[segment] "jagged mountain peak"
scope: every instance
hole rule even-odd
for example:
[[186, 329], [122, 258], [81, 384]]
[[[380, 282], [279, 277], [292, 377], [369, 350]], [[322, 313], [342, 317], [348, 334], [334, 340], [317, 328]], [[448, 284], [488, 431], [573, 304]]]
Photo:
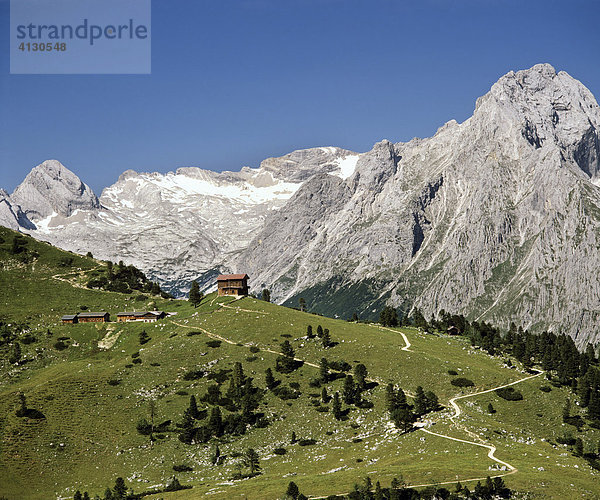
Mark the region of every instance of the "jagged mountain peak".
[[28, 218], [35, 220], [40, 220], [55, 213], [62, 216], [68, 217], [77, 209], [96, 209], [100, 207], [98, 199], [89, 186], [82, 182], [80, 178], [57, 160], [47, 160], [32, 169], [25, 179], [15, 190], [11, 196], [12, 201], [21, 206]]

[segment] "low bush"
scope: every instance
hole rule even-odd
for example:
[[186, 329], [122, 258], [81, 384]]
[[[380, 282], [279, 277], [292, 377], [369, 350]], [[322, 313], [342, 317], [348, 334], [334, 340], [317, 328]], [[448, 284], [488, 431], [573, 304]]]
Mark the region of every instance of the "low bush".
[[193, 468], [189, 466], [184, 464], [179, 464], [181, 465], [175, 465], [172, 467], [175, 472], [189, 472], [193, 471]]
[[138, 357], [139, 358], [134, 358], [132, 361], [133, 364], [140, 364], [142, 363], [142, 359]]
[[196, 380], [205, 376], [206, 374], [207, 373], [202, 370], [189, 370], [184, 374], [183, 379], [187, 381]]
[[251, 353], [258, 353], [260, 350], [260, 348], [256, 346], [250, 346], [250, 348], [249, 349]]
[[288, 451], [284, 448], [275, 448], [273, 451], [274, 454], [279, 455], [285, 455], [287, 452]]
[[472, 387], [475, 385], [473, 381], [469, 379], [463, 377], [459, 377], [451, 380], [451, 384], [457, 387]]
[[451, 369], [447, 371], [448, 374], [452, 376], [454, 376], [458, 375], [458, 372], [455, 370]]
[[56, 350], [60, 351], [64, 350], [68, 348], [68, 345], [62, 341], [60, 340], [56, 342], [53, 346]]
[[206, 344], [209, 347], [214, 348], [218, 348], [221, 346], [222, 342], [219, 340], [209, 340], [211, 341], [207, 341]]
[[317, 440], [313, 439], [302, 439], [298, 441], [298, 445], [301, 446], [306, 446], [315, 445], [317, 442]]
[[540, 386], [539, 389], [543, 392], [547, 393], [552, 391], [552, 388], [550, 386], [544, 385], [545, 386]]
[[506, 400], [510, 401], [514, 401], [523, 400], [523, 395], [517, 390], [512, 387], [504, 387], [506, 388], [496, 389], [495, 392], [498, 396]]
[[341, 360], [339, 361], [330, 361], [329, 364], [329, 368], [336, 371], [347, 372], [351, 370], [351, 365], [345, 361]]
[[120, 384], [120, 380], [116, 379], [110, 379], [112, 380], [108, 380], [107, 383], [112, 386], [116, 386]]
[[253, 362], [257, 360], [259, 358], [256, 356], [249, 356], [244, 359], [248, 362]]

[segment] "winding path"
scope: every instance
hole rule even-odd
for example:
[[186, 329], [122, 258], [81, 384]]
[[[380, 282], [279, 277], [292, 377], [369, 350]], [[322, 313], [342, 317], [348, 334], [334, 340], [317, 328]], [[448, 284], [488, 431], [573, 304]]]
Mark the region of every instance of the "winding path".
[[[458, 423], [454, 420], [461, 415], [462, 411], [457, 401], [478, 396], [484, 394], [500, 389], [518, 384], [542, 375], [544, 372], [540, 370], [538, 373], [512, 382], [489, 389], [469, 394], [454, 397], [449, 400], [449, 405], [453, 407], [454, 413], [448, 417], [452, 423], [480, 442], [471, 441], [434, 432], [424, 427], [420, 427], [419, 430], [430, 435], [450, 440], [484, 448], [488, 450], [487, 457], [502, 466], [506, 467], [508, 471], [498, 474], [489, 477], [493, 478], [506, 476], [518, 472], [517, 468], [511, 464], [496, 457], [494, 453], [498, 450], [493, 444], [489, 444], [484, 441], [476, 434]], [[200, 330], [208, 336], [225, 342], [232, 345], [238, 345], [238, 343], [202, 328], [198, 326], [185, 325], [171, 320], [171, 323], [180, 327]], [[485, 481], [487, 477], [478, 477], [476, 478], [468, 478], [443, 482], [428, 483], [424, 484], [406, 485], [411, 488], [432, 486], [454, 484], [458, 481], [463, 482]], [[401, 335], [405, 343], [401, 350], [413, 352], [410, 348], [411, 344], [405, 333], [391, 328], [371, 325], [376, 328], [393, 332]], [[253, 313], [258, 311], [247, 310], [226, 305], [221, 305], [230, 309]], [[297, 358], [293, 358], [297, 361], [300, 361], [309, 366], [319, 368], [319, 365]], [[283, 353], [266, 348], [260, 350], [278, 355], [283, 355]], [[310, 499], [315, 500], [326, 498], [326, 496], [311, 496]], [[242, 343], [244, 347], [249, 347], [255, 344]], [[346, 495], [349, 493], [337, 493], [337, 495]]]

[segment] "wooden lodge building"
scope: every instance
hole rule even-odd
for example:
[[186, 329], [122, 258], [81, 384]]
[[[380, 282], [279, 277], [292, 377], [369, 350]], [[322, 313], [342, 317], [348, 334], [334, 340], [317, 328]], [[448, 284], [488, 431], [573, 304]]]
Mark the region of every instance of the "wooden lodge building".
[[72, 315], [66, 315], [62, 316], [61, 321], [64, 324], [77, 324], [78, 322], [78, 315], [76, 314]]
[[249, 275], [245, 274], [230, 274], [228, 275], [219, 275], [217, 278], [218, 296], [247, 296], [249, 291], [248, 284]]
[[117, 315], [117, 322], [130, 322], [134, 321], [145, 322], [155, 322], [166, 317], [166, 313], [163, 311], [136, 311], [132, 312], [119, 312]]
[[78, 323], [97, 322], [110, 322], [110, 317], [109, 313], [105, 312], [84, 312], [76, 314]]

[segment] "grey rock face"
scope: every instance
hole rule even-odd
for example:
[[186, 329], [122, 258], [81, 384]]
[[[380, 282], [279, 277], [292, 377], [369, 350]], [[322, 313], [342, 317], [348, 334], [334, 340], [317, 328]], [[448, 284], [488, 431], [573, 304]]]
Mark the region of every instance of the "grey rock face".
[[35, 229], [35, 225], [31, 222], [23, 212], [20, 207], [13, 202], [8, 194], [5, 190], [0, 189], [0, 225], [15, 230], [20, 230], [21, 228], [28, 229]]
[[55, 213], [61, 216], [68, 217], [76, 210], [91, 210], [100, 208], [98, 199], [91, 189], [85, 184], [73, 173], [56, 160], [47, 160], [32, 170], [24, 180], [11, 195], [12, 200], [21, 206], [26, 215], [32, 220], [37, 221], [45, 218]]
[[[61, 190], [45, 190], [48, 174], [46, 167], [40, 175], [38, 166], [17, 189], [21, 199], [35, 200], [28, 205], [30, 213], [47, 217], [31, 235], [80, 254], [91, 250], [96, 257], [135, 265], [177, 295], [186, 291], [192, 279], [199, 279], [202, 285], [212, 286], [217, 272], [228, 270], [234, 255], [246, 247], [270, 213], [282, 207], [304, 180], [321, 171], [342, 176], [347, 165], [343, 160], [355, 158], [355, 153], [337, 148], [328, 147], [297, 151], [281, 157], [266, 159], [257, 170], [245, 167], [238, 172], [215, 172], [194, 167], [181, 168], [166, 174], [125, 171], [116, 183], [103, 191], [99, 202], [89, 203], [87, 208], [74, 212], [73, 198]], [[70, 179], [67, 185], [84, 194], [88, 188], [76, 179], [61, 171], [59, 179]], [[61, 195], [72, 201], [69, 205], [61, 202]], [[66, 205], [71, 210], [59, 210]], [[40, 196], [51, 191], [52, 195]]]
[[[352, 299], [352, 306], [365, 316], [387, 302], [408, 310], [417, 306], [429, 315], [444, 310], [507, 326], [511, 320], [537, 331], [545, 327], [571, 334], [578, 343], [600, 340], [600, 203], [599, 140], [600, 112], [594, 97], [582, 84], [563, 72], [558, 73], [549, 65], [537, 65], [529, 70], [506, 74], [478, 102], [473, 116], [463, 123], [449, 122], [432, 138], [395, 144], [384, 141], [359, 158], [354, 175], [336, 186], [336, 204], [315, 177], [306, 183], [251, 242], [237, 264], [253, 277], [253, 286], [271, 285], [273, 297], [279, 301], [293, 300], [307, 292], [316, 311], [327, 295], [338, 293], [343, 303], [343, 291], [363, 282], [376, 284], [364, 301]], [[323, 210], [303, 214], [297, 205], [308, 201]]]

